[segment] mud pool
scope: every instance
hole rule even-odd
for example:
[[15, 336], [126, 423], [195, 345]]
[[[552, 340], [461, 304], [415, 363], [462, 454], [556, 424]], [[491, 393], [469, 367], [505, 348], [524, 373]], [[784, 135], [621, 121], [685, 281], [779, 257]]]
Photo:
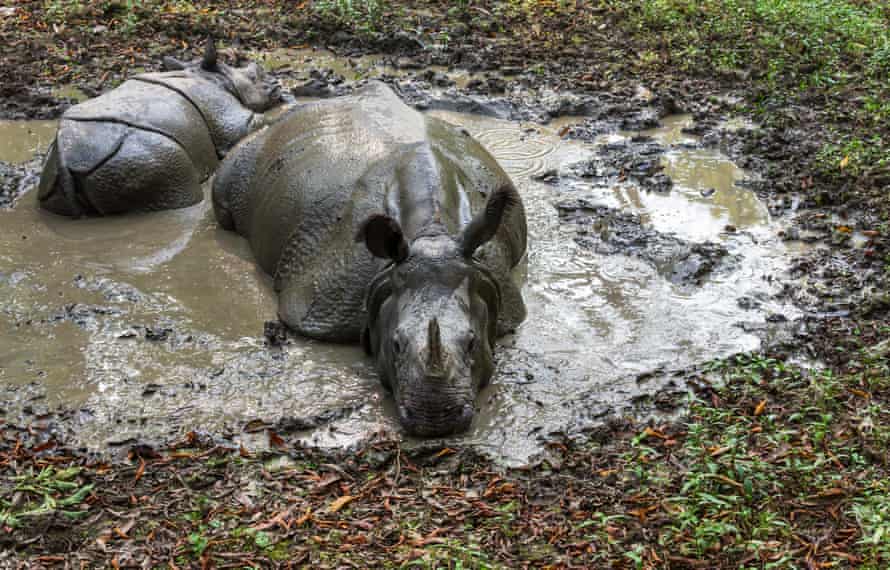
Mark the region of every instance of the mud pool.
[[[82, 444], [93, 449], [164, 438], [190, 430], [233, 431], [248, 446], [267, 446], [265, 433], [241, 433], [244, 425], [292, 419], [306, 440], [322, 444], [347, 444], [380, 429], [399, 430], [391, 402], [360, 349], [296, 339], [281, 347], [266, 346], [263, 323], [276, 319], [276, 303], [270, 280], [257, 270], [245, 240], [216, 226], [209, 200], [184, 210], [113, 218], [72, 221], [38, 211], [32, 190], [12, 209], [0, 212], [0, 407], [6, 414], [38, 416], [61, 407], [78, 410], [70, 426]], [[636, 133], [613, 134], [591, 143], [564, 140], [558, 135], [573, 119], [563, 118], [546, 127], [436, 110], [435, 115], [465, 127], [491, 151], [511, 175], [526, 200], [530, 232], [525, 295], [530, 314], [519, 330], [499, 343], [497, 377], [478, 399], [480, 411], [470, 432], [455, 440], [476, 444], [508, 463], [521, 463], [540, 450], [542, 435], [594, 425], [610, 413], [647, 413], [636, 404], [660, 390], [683, 390], [675, 371], [758, 346], [759, 338], [747, 331], [775, 313], [792, 317], [792, 309], [772, 300], [771, 276], [784, 270], [788, 256], [764, 205], [749, 191], [734, 184], [747, 176], [719, 152], [699, 147], [695, 138], [681, 133], [690, 117], [669, 117], [662, 128], [644, 133], [668, 149], [657, 158], [674, 185], [669, 193], [646, 192], [631, 180], [572, 179], [557, 185], [537, 179], [592, 157], [598, 146], [627, 140]], [[637, 215], [643, 225], [690, 242], [711, 241], [725, 247], [733, 261], [713, 270], [699, 286], [673, 284], [644, 259], [630, 255], [598, 253], [579, 244], [579, 225], [562, 223], [554, 203], [571, 198]], [[2, 124], [0, 161], [22, 161], [47, 143], [45, 123]]]

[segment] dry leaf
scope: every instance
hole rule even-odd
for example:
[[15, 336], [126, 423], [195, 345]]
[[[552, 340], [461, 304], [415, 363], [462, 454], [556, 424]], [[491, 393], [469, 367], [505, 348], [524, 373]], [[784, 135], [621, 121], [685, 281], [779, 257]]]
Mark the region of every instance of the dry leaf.
[[445, 447], [433, 457], [438, 458], [439, 458], [443, 456], [451, 454], [456, 453], [456, 450], [453, 449], [448, 447]]
[[268, 430], [269, 441], [271, 445], [275, 447], [282, 448], [286, 447], [286, 443], [284, 439], [279, 436], [278, 434], [271, 430]]
[[762, 414], [766, 406], [766, 400], [761, 400], [763, 401], [759, 402], [755, 408], [754, 412], [754, 416], [758, 416]]
[[356, 497], [349, 495], [344, 495], [334, 500], [328, 507], [328, 512], [332, 513], [336, 513], [341, 509], [347, 504], [354, 500]]
[[134, 477], [134, 483], [138, 482], [138, 481], [143, 475], [145, 471], [146, 464], [143, 458], [139, 457], [140, 463], [138, 468]]
[[644, 431], [644, 435], [655, 437], [663, 440], [668, 438], [667, 436], [659, 431], [653, 429], [647, 426]]

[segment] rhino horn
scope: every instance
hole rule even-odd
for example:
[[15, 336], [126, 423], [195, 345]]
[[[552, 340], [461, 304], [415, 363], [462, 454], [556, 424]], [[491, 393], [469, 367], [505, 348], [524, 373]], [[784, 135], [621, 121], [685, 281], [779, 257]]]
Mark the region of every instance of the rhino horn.
[[464, 229], [460, 238], [461, 253], [468, 258], [472, 256], [475, 250], [487, 242], [495, 236], [506, 213], [520, 201], [518, 193], [511, 184], [505, 184], [497, 189], [489, 196], [485, 208], [475, 216]]
[[201, 63], [201, 68], [206, 71], [218, 71], [217, 52], [214, 42], [212, 40], [208, 40]]
[[427, 364], [428, 370], [431, 374], [440, 373], [444, 369], [443, 364], [440, 329], [437, 320], [434, 316], [429, 322], [428, 329], [428, 360]]

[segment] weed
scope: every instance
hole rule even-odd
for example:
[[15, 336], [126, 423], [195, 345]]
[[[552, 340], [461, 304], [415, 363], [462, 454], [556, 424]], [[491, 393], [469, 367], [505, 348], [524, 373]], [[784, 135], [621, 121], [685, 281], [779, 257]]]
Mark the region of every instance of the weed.
[[312, 5], [312, 9], [321, 20], [331, 26], [342, 27], [367, 35], [373, 34], [381, 29], [383, 17], [386, 7], [384, 0], [315, 0]]

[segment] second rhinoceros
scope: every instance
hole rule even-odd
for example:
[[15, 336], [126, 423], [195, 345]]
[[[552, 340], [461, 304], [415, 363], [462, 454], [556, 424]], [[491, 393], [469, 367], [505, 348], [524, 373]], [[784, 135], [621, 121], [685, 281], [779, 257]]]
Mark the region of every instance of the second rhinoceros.
[[44, 164], [37, 197], [43, 209], [73, 217], [178, 208], [195, 204], [203, 198], [201, 183], [215, 171], [220, 159], [234, 144], [265, 123], [261, 113], [280, 102], [280, 90], [255, 62], [237, 69], [218, 62], [216, 51], [211, 42], [200, 62], [186, 63], [167, 57], [164, 62], [169, 71], [136, 75], [112, 91], [72, 107], [63, 114], [56, 137]]
[[376, 360], [382, 381], [393, 392], [400, 421], [409, 432], [427, 437], [466, 430], [475, 414], [475, 396], [494, 373], [492, 350], [497, 336], [516, 327], [525, 318], [525, 307], [512, 271], [524, 256], [526, 245], [526, 218], [520, 195], [493, 157], [465, 131], [409, 108], [384, 84], [372, 83], [353, 95], [300, 106], [238, 146], [225, 160], [213, 183], [213, 205], [219, 224], [246, 237], [260, 266], [274, 278], [279, 298], [279, 316], [286, 325], [305, 336], [337, 342], [361, 342]]

